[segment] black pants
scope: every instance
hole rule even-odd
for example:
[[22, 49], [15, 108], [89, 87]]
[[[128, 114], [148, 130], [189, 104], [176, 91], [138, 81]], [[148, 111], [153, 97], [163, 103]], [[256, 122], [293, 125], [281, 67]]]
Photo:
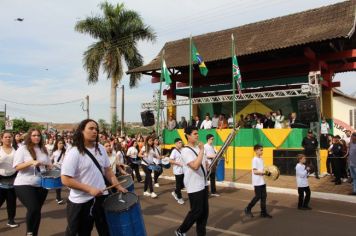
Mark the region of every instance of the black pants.
[[15, 189], [13, 188], [6, 189], [4, 188], [0, 188], [0, 207], [2, 206], [5, 201], [6, 201], [7, 207], [8, 220], [10, 221], [14, 220], [16, 213], [16, 196]]
[[48, 190], [41, 187], [37, 187], [26, 185], [18, 185], [20, 186], [15, 186], [16, 195], [27, 210], [26, 217], [27, 232], [31, 232], [34, 236], [38, 235], [39, 225], [40, 227], [41, 215], [41, 209], [45, 201], [47, 196]]
[[184, 187], [184, 174], [180, 174], [182, 175], [175, 175], [176, 185], [175, 192], [179, 200], [180, 199], [182, 198], [181, 188], [182, 190]]
[[163, 172], [163, 167], [162, 166], [164, 165], [161, 164], [157, 164], [161, 167], [159, 171], [154, 171], [154, 183], [158, 183], [158, 179], [159, 177]]
[[131, 163], [130, 166], [131, 167], [133, 171], [131, 175], [132, 175], [132, 179], [134, 180], [134, 175], [136, 175], [136, 178], [139, 183], [140, 181], [141, 183], [142, 179], [139, 169], [139, 165]]
[[348, 178], [348, 173], [347, 169], [348, 171], [347, 164], [347, 159], [345, 158], [341, 158], [340, 162], [341, 168], [341, 178]]
[[[309, 186], [307, 187], [298, 187], [298, 196], [299, 194], [298, 201], [298, 208], [307, 207], [309, 206], [310, 197], [311, 193]], [[305, 196], [304, 194], [305, 192]]]
[[210, 175], [210, 181], [211, 193], [214, 194], [216, 193], [216, 172], [212, 172]]
[[331, 157], [327, 157], [326, 163], [327, 173], [332, 174], [333, 173], [332, 170], [332, 161]]
[[188, 194], [189, 199], [190, 203], [190, 211], [189, 211], [180, 227], [177, 229], [181, 232], [184, 233], [188, 231], [192, 226], [195, 222], [196, 224], [196, 231], [198, 236], [202, 236], [206, 235], [206, 226], [209, 214], [208, 193], [208, 189], [206, 186], [206, 188], [200, 191]]
[[250, 212], [251, 210], [260, 199], [261, 209], [261, 214], [267, 213], [266, 206], [267, 193], [266, 190], [266, 185], [263, 185], [259, 186], [254, 186], [255, 196], [248, 205], [247, 208]]
[[332, 160], [332, 167], [335, 178], [335, 182], [338, 183], [342, 182], [341, 181], [341, 172], [342, 174], [341, 167], [341, 158], [335, 157], [333, 157]]
[[151, 177], [152, 172], [146, 165], [142, 165], [142, 169], [143, 169], [145, 173], [144, 188], [145, 193], [149, 187], [150, 192], [153, 192], [153, 189], [152, 176]]
[[61, 188], [57, 188], [59, 189], [56, 189], [56, 200], [58, 201], [62, 200], [61, 193]]
[[96, 228], [100, 236], [109, 236], [108, 226], [105, 218], [104, 209], [102, 205], [106, 197], [107, 196], [101, 196], [96, 198], [89, 201], [85, 203], [79, 203], [81, 204], [74, 203], [68, 200], [67, 205], [67, 219], [68, 227], [67, 225], [65, 236], [90, 236], [95, 222]]

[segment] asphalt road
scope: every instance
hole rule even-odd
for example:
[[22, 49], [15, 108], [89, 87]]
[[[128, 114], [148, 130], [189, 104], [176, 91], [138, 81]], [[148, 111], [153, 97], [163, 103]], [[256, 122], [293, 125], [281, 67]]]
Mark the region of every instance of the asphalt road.
[[[243, 216], [243, 210], [253, 196], [253, 191], [225, 188], [217, 188], [222, 196], [210, 198], [209, 202], [210, 206], [210, 211], [208, 223], [207, 235], [286, 235], [290, 236], [295, 235], [320, 235], [327, 236], [329, 235], [352, 236], [356, 235], [355, 231], [356, 213], [356, 204], [347, 203], [335, 201], [312, 199], [311, 204], [314, 210], [308, 211], [301, 211], [296, 209], [296, 196], [281, 194], [268, 194], [267, 202], [268, 204], [268, 210], [274, 219], [264, 219], [259, 217], [259, 204], [252, 210], [256, 217], [250, 218]], [[178, 205], [171, 195], [174, 183], [166, 180], [161, 180], [161, 187], [154, 189], [159, 196], [155, 199], [142, 196], [142, 190], [143, 184], [135, 184], [135, 190], [139, 195], [146, 228], [148, 235], [158, 235], [163, 236], [174, 235], [174, 231], [182, 221], [189, 209], [189, 204], [188, 200], [184, 205]], [[42, 218], [39, 235], [46, 235], [56, 236], [63, 235], [66, 227], [65, 209], [65, 205], [57, 205], [55, 201], [55, 195], [54, 191], [50, 191], [45, 204], [42, 210]], [[25, 208], [18, 202], [17, 215], [16, 220], [20, 223], [20, 227], [11, 229], [6, 226], [7, 220], [7, 216], [5, 206], [0, 209], [0, 235], [9, 236], [25, 235]], [[193, 226], [187, 235], [195, 235], [195, 229]], [[183, 191], [183, 196], [187, 201], [187, 194]], [[94, 228], [92, 235], [97, 235]], [[65, 191], [64, 196], [68, 194]]]

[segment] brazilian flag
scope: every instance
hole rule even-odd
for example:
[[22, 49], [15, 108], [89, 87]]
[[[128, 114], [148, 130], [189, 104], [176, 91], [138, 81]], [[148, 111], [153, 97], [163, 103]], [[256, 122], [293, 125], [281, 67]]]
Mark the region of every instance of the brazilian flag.
[[191, 51], [192, 59], [193, 63], [197, 63], [199, 66], [199, 68], [201, 75], [206, 76], [208, 72], [208, 70], [203, 60], [203, 59], [199, 53], [196, 47], [192, 41], [192, 53]]

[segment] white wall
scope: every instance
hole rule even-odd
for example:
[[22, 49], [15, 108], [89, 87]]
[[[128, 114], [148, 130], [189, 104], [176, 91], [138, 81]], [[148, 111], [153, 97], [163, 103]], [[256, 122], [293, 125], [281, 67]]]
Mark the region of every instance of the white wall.
[[[334, 96], [333, 99], [333, 108], [334, 130], [334, 135], [338, 135], [343, 136], [345, 131], [348, 130], [354, 131], [355, 123], [354, 114], [356, 107], [356, 101], [351, 99], [340, 96]], [[352, 127], [350, 127], [350, 110], [352, 110], [353, 120]], [[340, 121], [342, 122], [338, 122], [338, 120]]]

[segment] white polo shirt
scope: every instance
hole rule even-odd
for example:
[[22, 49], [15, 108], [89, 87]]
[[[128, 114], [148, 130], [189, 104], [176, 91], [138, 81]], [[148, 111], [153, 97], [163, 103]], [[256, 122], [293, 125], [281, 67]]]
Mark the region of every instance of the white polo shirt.
[[[30, 166], [26, 168], [19, 171], [18, 172], [14, 182], [14, 185], [28, 185], [38, 187], [40, 187], [41, 183], [41, 179], [40, 174], [36, 169], [36, 167], [32, 166]], [[13, 164], [14, 169], [17, 165], [30, 161], [34, 160], [33, 159], [29, 152], [26, 145], [23, 146], [19, 147], [15, 153]], [[47, 154], [42, 151], [39, 147], [34, 147], [34, 148], [36, 155], [36, 160], [46, 165], [50, 164], [50, 159]], [[41, 171], [45, 171], [45, 166], [42, 165], [38, 167]]]
[[[169, 158], [174, 161], [183, 165], [182, 156], [181, 157], [181, 152], [176, 149], [175, 147], [171, 153]], [[183, 174], [183, 167], [178, 165], [173, 164], [173, 174], [175, 175], [179, 175]]]
[[306, 169], [306, 166], [303, 164], [298, 163], [295, 168], [296, 172], [296, 175], [297, 187], [307, 187], [309, 186], [308, 181], [308, 173]]
[[[203, 159], [203, 165], [204, 171], [203, 173], [202, 168], [200, 167], [196, 170], [193, 169], [188, 166], [189, 163], [197, 159], [197, 155], [190, 149], [184, 146], [181, 152], [183, 164], [184, 182], [184, 184], [187, 190], [187, 193], [192, 193], [200, 191], [204, 189], [207, 184], [206, 178], [204, 174], [204, 172], [207, 173], [206, 167], [204, 164], [205, 161]], [[198, 155], [200, 151], [198, 146], [197, 146], [193, 148], [193, 149]]]
[[264, 167], [264, 163], [262, 158], [256, 157], [254, 157], [252, 161], [252, 185], [255, 186], [260, 186], [265, 184], [265, 181], [262, 175], [258, 175], [254, 174], [253, 169], [257, 169], [259, 171], [263, 171]]
[[[99, 147], [101, 154], [93, 148], [87, 148], [93, 155], [96, 159], [102, 168], [102, 173], [98, 169], [88, 155], [86, 154], [79, 153], [77, 147], [73, 146], [68, 153], [62, 164], [61, 175], [65, 175], [71, 177], [78, 182], [86, 184], [99, 189], [104, 189], [106, 187], [103, 176], [104, 168], [110, 167], [110, 163], [105, 148], [99, 144]], [[87, 202], [93, 198], [95, 198], [88, 193], [80, 190], [74, 189], [70, 189], [69, 200], [74, 203], [83, 203]], [[108, 194], [107, 191], [103, 194]]]

